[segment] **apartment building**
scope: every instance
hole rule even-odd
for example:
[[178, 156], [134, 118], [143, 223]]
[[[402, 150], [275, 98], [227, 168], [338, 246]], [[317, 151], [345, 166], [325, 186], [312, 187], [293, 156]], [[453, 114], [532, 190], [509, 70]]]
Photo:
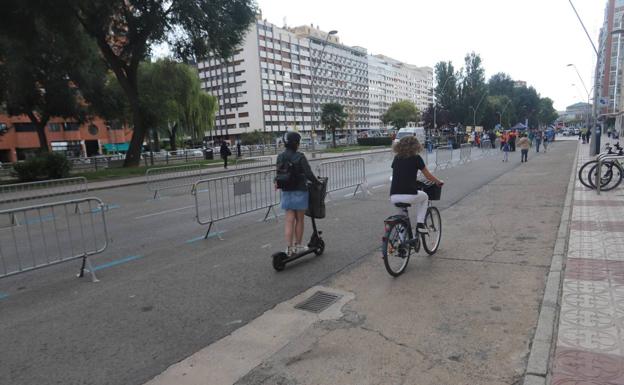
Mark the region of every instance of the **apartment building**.
[[256, 130], [271, 132], [283, 132], [289, 129], [310, 130], [312, 125], [312, 114], [310, 52], [310, 41], [262, 20], [257, 20], [250, 29], [242, 46], [227, 63], [214, 59], [198, 63], [199, 74], [202, 88], [218, 97], [220, 106], [216, 121], [216, 135], [226, 137]]
[[322, 103], [338, 103], [344, 106], [345, 111], [348, 115], [345, 129], [351, 130], [370, 127], [369, 91], [367, 49], [360, 47], [351, 47], [340, 43], [338, 37], [313, 26], [299, 26], [289, 30], [302, 38], [306, 38], [310, 43], [313, 77], [313, 111], [318, 121], [320, 116]]
[[342, 44], [336, 35], [331, 35], [313, 26], [302, 26], [291, 28], [280, 28], [259, 17], [251, 26], [240, 48], [227, 61], [211, 58], [197, 64], [202, 88], [218, 98], [220, 107], [216, 120], [215, 136], [233, 138], [243, 133], [257, 130], [276, 133], [294, 129], [305, 132], [320, 129], [321, 104], [333, 102], [343, 105], [348, 116], [346, 130], [354, 130], [372, 127], [371, 100], [375, 101], [375, 123], [392, 101], [407, 99], [414, 101], [423, 111], [432, 100], [433, 72], [431, 68], [411, 66], [379, 55], [379, 60], [387, 63], [389, 69], [382, 72], [388, 85], [381, 88], [386, 96], [382, 104], [378, 103], [379, 95], [372, 99], [370, 93], [370, 60], [366, 49]]
[[370, 122], [372, 127], [383, 127], [381, 119], [392, 103], [404, 100], [408, 100], [414, 103], [420, 111], [424, 111], [433, 101], [433, 69], [429, 67], [419, 67], [396, 60], [383, 55], [368, 55], [368, 72], [369, 90]]
[[[127, 151], [132, 135], [132, 130], [119, 124], [108, 124], [98, 117], [90, 121], [80, 123], [59, 118], [51, 118], [45, 129], [48, 142], [48, 148], [54, 151], [63, 153], [70, 157], [92, 156], [106, 153]], [[0, 115], [0, 163], [12, 163], [35, 155], [39, 148], [40, 144], [35, 125], [25, 116], [14, 116]]]

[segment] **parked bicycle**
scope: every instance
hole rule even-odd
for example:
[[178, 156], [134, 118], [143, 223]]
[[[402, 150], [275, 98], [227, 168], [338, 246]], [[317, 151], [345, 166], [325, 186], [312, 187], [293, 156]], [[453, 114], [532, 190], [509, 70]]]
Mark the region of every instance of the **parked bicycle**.
[[406, 203], [398, 203], [394, 205], [401, 209], [402, 213], [388, 217], [385, 221], [385, 233], [383, 237], [382, 252], [385, 267], [389, 274], [396, 277], [402, 274], [405, 270], [408, 264], [412, 252], [418, 253], [422, 242], [423, 248], [428, 255], [432, 255], [436, 253], [439, 247], [442, 235], [442, 225], [440, 212], [437, 207], [433, 206], [430, 199], [425, 219], [425, 225], [428, 231], [426, 234], [414, 234], [411, 222], [408, 214], [408, 210], [411, 205]]
[[614, 189], [621, 184], [624, 172], [620, 159], [624, 159], [624, 149], [620, 146], [618, 141], [612, 148], [608, 143], [605, 151], [600, 154], [593, 160], [587, 162], [579, 169], [578, 176], [579, 180], [584, 186], [592, 189], [596, 189], [596, 174], [598, 171], [598, 162], [602, 161], [600, 176], [600, 187], [602, 191], [609, 191]]

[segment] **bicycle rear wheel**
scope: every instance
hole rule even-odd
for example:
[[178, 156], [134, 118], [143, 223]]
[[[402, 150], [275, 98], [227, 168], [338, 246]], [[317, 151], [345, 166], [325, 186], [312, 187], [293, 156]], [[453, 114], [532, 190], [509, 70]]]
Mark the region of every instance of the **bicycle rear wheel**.
[[592, 167], [592, 166], [596, 165], [598, 161], [596, 160], [586, 162], [579, 170], [578, 175], [579, 180], [581, 184], [588, 188], [595, 188], [589, 180], [589, 172]]
[[408, 237], [409, 230], [405, 222], [396, 222], [387, 225], [386, 232], [383, 239], [382, 252], [385, 267], [389, 274], [396, 278], [404, 272], [408, 264], [411, 252], [411, 248], [405, 244]]
[[422, 239], [423, 247], [427, 254], [432, 255], [436, 253], [439, 247], [442, 235], [442, 227], [441, 216], [439, 211], [436, 207], [432, 206], [427, 209], [427, 213], [425, 219], [425, 224], [428, 229], [428, 234], [421, 234]]
[[[614, 189], [620, 185], [622, 180], [623, 175], [623, 171], [621, 166], [616, 162], [612, 161], [610, 162], [602, 164], [602, 170], [600, 179], [601, 187], [601, 191], [609, 191]], [[588, 175], [592, 188], [596, 188], [595, 183], [596, 174], [598, 167], [597, 163], [591, 169]]]

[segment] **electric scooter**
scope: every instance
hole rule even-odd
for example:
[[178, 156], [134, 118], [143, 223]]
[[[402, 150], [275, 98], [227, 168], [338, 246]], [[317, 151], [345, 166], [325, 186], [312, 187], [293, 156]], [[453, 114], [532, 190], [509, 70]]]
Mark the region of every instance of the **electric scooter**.
[[321, 187], [316, 191], [310, 191], [310, 207], [306, 212], [306, 216], [310, 217], [313, 228], [313, 232], [309, 243], [308, 244], [308, 250], [288, 256], [285, 252], [277, 252], [272, 255], [272, 262], [273, 268], [277, 271], [283, 271], [287, 264], [306, 256], [312, 254], [319, 256], [323, 254], [325, 247], [325, 243], [321, 236], [323, 231], [318, 230], [315, 219], [325, 218], [325, 213], [324, 204], [327, 187], [327, 178], [318, 178], [322, 183]]

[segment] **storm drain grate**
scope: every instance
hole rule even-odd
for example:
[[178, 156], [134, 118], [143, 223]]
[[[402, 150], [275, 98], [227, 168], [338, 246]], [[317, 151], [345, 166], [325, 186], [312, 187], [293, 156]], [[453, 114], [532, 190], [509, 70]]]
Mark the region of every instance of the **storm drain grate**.
[[343, 296], [335, 294], [322, 291], [318, 291], [309, 298], [300, 303], [295, 306], [296, 309], [308, 311], [314, 313], [319, 313], [326, 309], [339, 300]]

